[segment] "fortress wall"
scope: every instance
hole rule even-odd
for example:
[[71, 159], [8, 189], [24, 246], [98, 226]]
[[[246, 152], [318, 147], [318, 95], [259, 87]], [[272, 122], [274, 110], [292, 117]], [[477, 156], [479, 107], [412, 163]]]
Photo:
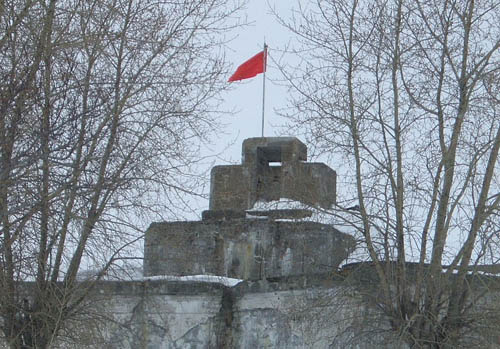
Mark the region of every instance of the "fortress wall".
[[[122, 282], [100, 281], [84, 310], [84, 317], [66, 324], [54, 348], [141, 348], [158, 349], [191, 348], [195, 349], [214, 348], [319, 348], [407, 348], [394, 335], [387, 320], [377, 307], [366, 300], [365, 295], [375, 293], [378, 288], [371, 267], [366, 267], [351, 278], [345, 279], [342, 275], [323, 274], [244, 281], [233, 287], [228, 287], [218, 283], [187, 281], [150, 280]], [[468, 342], [462, 347], [499, 348], [500, 334], [496, 321], [488, 324], [470, 324], [476, 326], [464, 337]], [[493, 291], [475, 305], [480, 316], [488, 312], [498, 311], [499, 293]], [[67, 334], [72, 336], [72, 341], [68, 341]]]
[[245, 281], [232, 288], [213, 283], [187, 282], [177, 282], [161, 280], [139, 282], [103, 283], [98, 294], [100, 308], [108, 320], [104, 324], [100, 346], [108, 348], [298, 348], [338, 348], [342, 347], [371, 348], [377, 347], [392, 348], [402, 348], [401, 343], [396, 343], [390, 333], [382, 331], [384, 318], [373, 309], [364, 307], [359, 295], [351, 288], [327, 275], [255, 281]]

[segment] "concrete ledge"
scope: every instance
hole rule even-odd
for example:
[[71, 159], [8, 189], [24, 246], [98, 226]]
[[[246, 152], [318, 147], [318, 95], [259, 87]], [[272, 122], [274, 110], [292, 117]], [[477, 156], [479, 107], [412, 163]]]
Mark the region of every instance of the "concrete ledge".
[[241, 219], [246, 218], [246, 212], [243, 210], [239, 210], [226, 209], [222, 210], [206, 210], [202, 212], [202, 219], [203, 221], [212, 220], [216, 220], [221, 221], [233, 219]]

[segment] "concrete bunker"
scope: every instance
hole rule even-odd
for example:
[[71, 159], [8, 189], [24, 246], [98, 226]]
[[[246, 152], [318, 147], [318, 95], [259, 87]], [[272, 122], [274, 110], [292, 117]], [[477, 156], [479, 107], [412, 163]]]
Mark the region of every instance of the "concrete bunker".
[[[335, 203], [336, 185], [336, 173], [323, 163], [307, 163], [307, 147], [298, 138], [286, 137], [247, 138], [242, 145], [242, 165], [215, 166], [211, 173], [210, 209], [204, 212], [202, 222], [166, 222], [152, 224], [146, 233], [145, 246], [144, 276], [209, 274], [249, 280], [254, 280], [296, 275], [324, 273], [338, 266], [348, 255], [354, 245], [354, 239], [329, 225], [299, 219], [312, 215], [310, 209], [294, 209], [259, 211], [259, 217], [247, 213], [257, 201], [273, 201], [285, 198], [315, 207], [329, 208]], [[285, 221], [293, 218], [295, 222]]]

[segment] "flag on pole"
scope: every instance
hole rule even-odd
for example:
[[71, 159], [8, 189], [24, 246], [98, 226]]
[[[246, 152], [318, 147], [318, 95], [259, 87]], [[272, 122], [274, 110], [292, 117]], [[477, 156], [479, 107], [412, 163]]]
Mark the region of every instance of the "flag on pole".
[[266, 46], [263, 51], [260, 52], [239, 66], [234, 74], [229, 78], [228, 82], [231, 82], [251, 78], [261, 73], [265, 72], [266, 68], [267, 52]]

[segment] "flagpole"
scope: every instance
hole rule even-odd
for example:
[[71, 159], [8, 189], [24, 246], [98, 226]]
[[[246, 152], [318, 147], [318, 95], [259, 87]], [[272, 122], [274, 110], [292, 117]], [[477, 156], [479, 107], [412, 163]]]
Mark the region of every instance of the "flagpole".
[[265, 105], [265, 82], [266, 78], [267, 58], [267, 46], [264, 40], [264, 53], [263, 66], [264, 64], [263, 71], [263, 86], [262, 105], [262, 118], [261, 133], [261, 137], [264, 137], [264, 125]]

